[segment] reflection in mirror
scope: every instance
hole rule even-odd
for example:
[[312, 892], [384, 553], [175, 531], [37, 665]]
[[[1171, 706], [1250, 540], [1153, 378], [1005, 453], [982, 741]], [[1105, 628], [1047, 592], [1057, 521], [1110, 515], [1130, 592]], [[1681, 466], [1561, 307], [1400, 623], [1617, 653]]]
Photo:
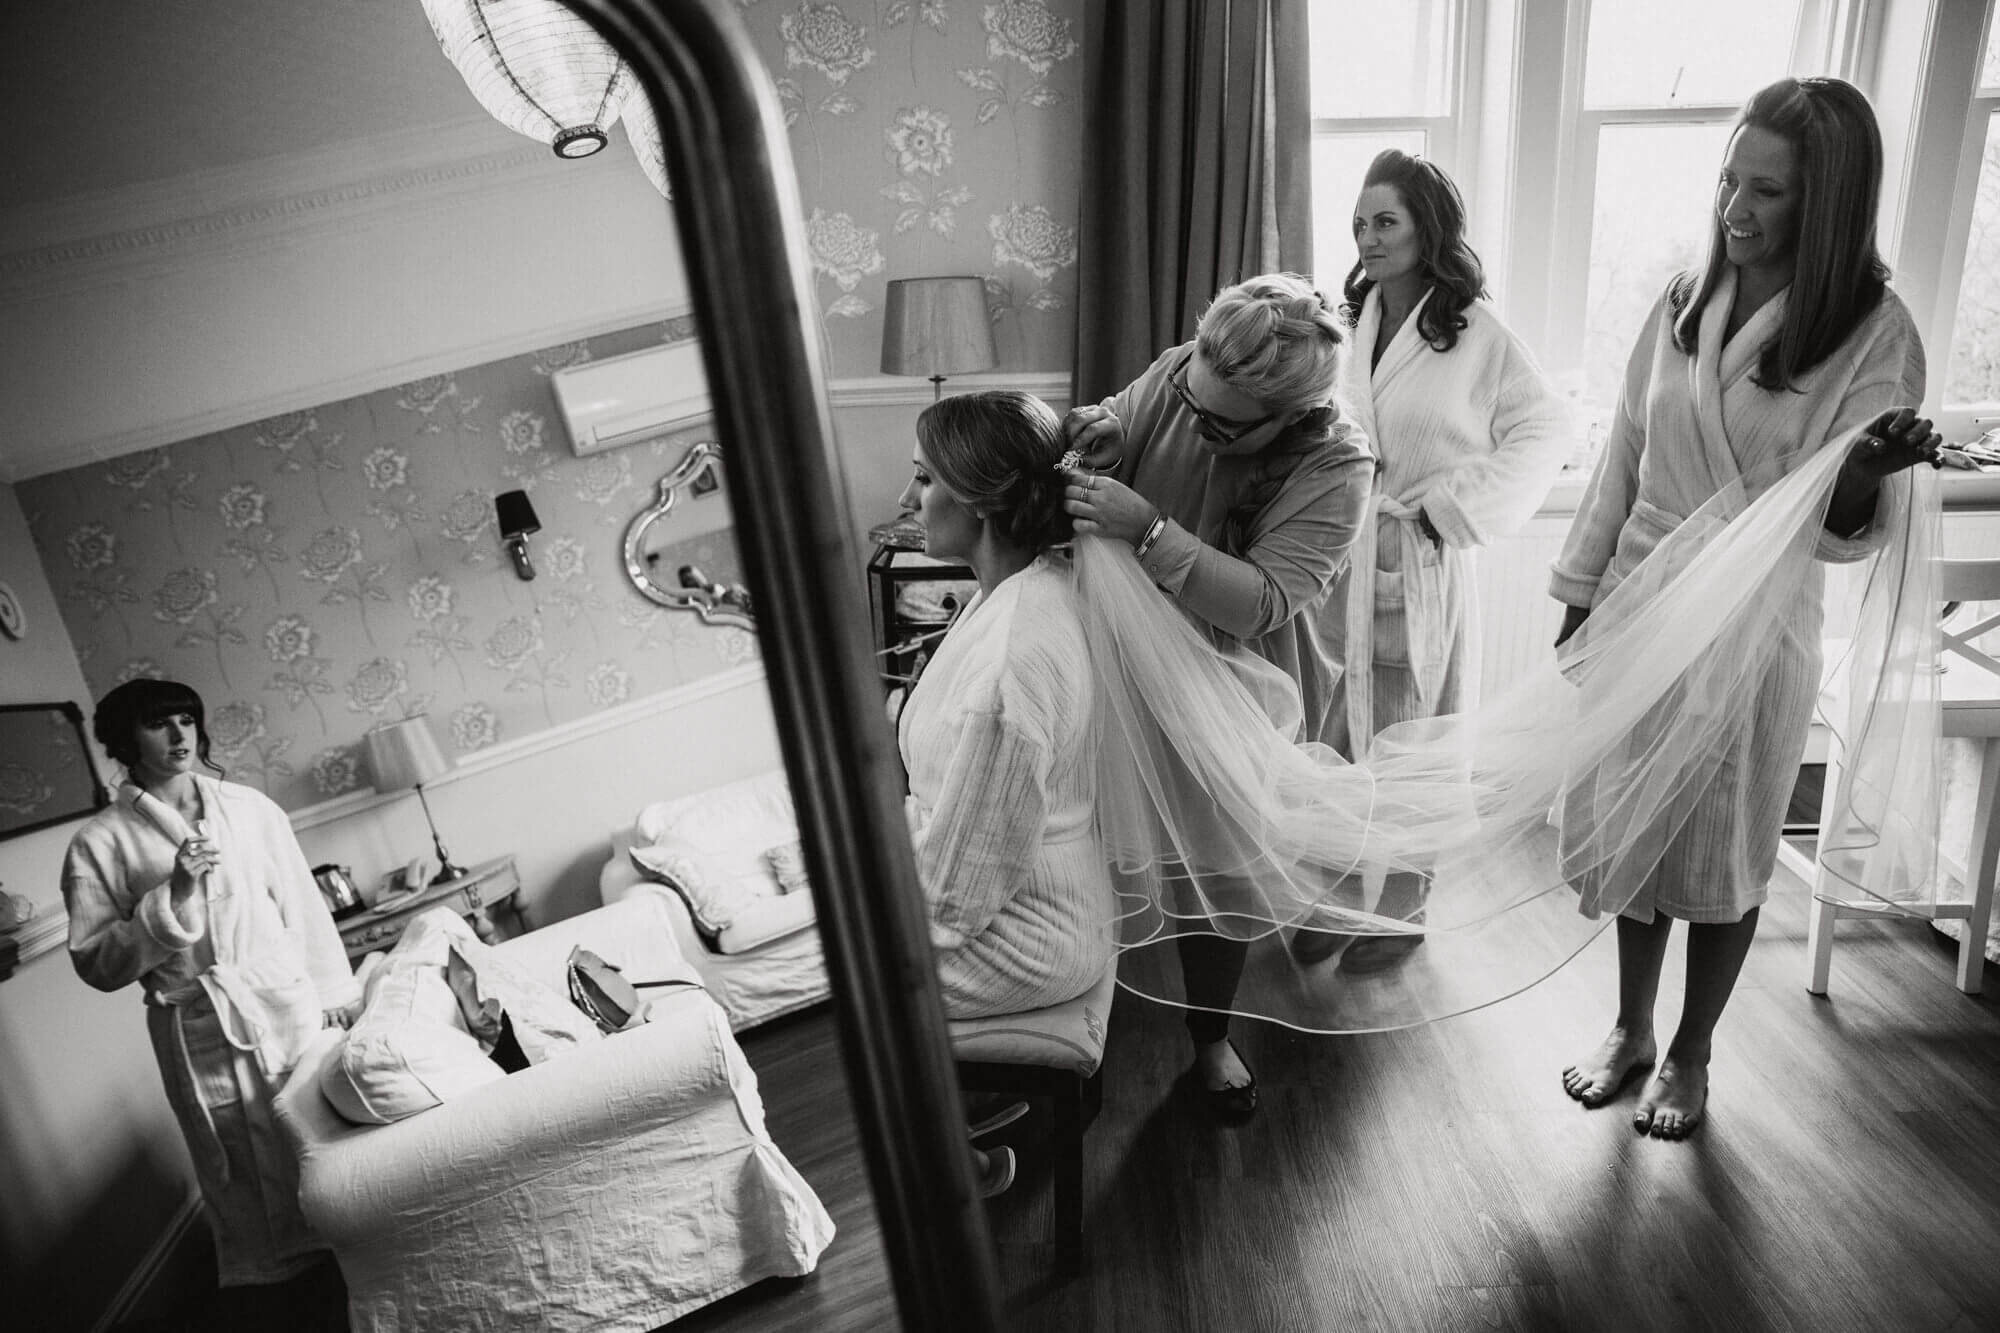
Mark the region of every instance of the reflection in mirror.
[[84, 735], [81, 709], [73, 702], [0, 705], [0, 838], [6, 838], [86, 815], [109, 804], [109, 796], [99, 781]]
[[710, 494], [719, 487], [720, 448], [712, 442], [700, 441], [690, 447], [676, 467], [659, 481], [656, 501], [633, 519], [626, 529], [623, 551], [626, 574], [637, 590], [653, 602], [673, 609], [693, 611], [705, 623], [756, 629], [749, 592], [740, 582], [722, 582], [729, 571], [686, 561], [686, 540], [677, 540], [668, 521], [685, 492], [690, 496]]

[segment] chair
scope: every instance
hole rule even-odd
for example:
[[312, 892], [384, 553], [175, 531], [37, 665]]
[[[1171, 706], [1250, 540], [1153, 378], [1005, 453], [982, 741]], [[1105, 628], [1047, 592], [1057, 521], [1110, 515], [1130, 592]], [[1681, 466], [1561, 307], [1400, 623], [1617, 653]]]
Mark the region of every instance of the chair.
[[[1970, 901], [1936, 903], [1925, 916], [1934, 920], [1963, 920], [1955, 982], [1965, 995], [1980, 994], [1986, 942], [1992, 911], [1996, 865], [2000, 865], [2000, 735], [2000, 662], [1977, 648], [1977, 639], [2000, 626], [2000, 614], [1991, 615], [1962, 631], [1941, 630], [1941, 736], [1980, 740], [1979, 782], [1964, 882]], [[1882, 903], [1841, 901], [1828, 895], [1818, 874], [1808, 928], [1809, 993], [1827, 994], [1835, 920], [1844, 917], [1907, 917], [1911, 910]], [[2000, 559], [1938, 559], [1940, 593], [1948, 604], [2000, 600]], [[1825, 799], [1831, 801], [1838, 782], [1838, 755], [1829, 755]]]
[[1115, 958], [1091, 990], [1071, 1001], [1037, 1010], [948, 1022], [948, 1030], [962, 1090], [1053, 1101], [1053, 1141], [1054, 1237], [1060, 1274], [1068, 1278], [1081, 1270], [1084, 1246], [1083, 1203], [1083, 1134], [1101, 1104], [1101, 1070], [1108, 1019], [1116, 983]]

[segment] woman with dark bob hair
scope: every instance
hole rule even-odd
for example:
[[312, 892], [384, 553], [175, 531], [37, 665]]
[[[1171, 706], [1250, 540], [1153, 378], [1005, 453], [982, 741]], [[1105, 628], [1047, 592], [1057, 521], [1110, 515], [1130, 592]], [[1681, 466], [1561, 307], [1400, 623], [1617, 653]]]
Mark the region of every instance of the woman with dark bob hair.
[[271, 1117], [271, 1099], [315, 1032], [329, 1024], [346, 1025], [361, 998], [337, 932], [283, 811], [257, 790], [218, 780], [223, 770], [211, 761], [203, 700], [179, 682], [137, 678], [107, 692], [93, 714], [93, 734], [128, 774], [114, 803], [82, 826], [69, 845], [62, 876], [72, 962], [84, 982], [107, 992], [138, 982], [144, 993], [149, 1031], [167, 1093], [189, 1146], [215, 1241], [222, 1286], [280, 1282], [313, 1264], [323, 1247], [298, 1211], [296, 1166]]
[[[1092, 677], [1066, 559], [1049, 549], [1071, 536], [1058, 463], [1064, 452], [1059, 420], [1043, 402], [1022, 392], [998, 391], [945, 397], [918, 418], [912, 480], [900, 499], [922, 525], [927, 554], [969, 564], [980, 587], [943, 639], [898, 717], [899, 748], [908, 774], [912, 833], [947, 1016], [966, 1018], [1048, 1007], [1081, 996], [1100, 980], [1112, 956], [1113, 888], [1095, 829], [1095, 780], [1088, 743], [1093, 701]], [[1002, 1148], [979, 1163], [984, 1192], [995, 1193], [1012, 1177], [1011, 1155]]]
[[[1397, 723], [1469, 710], [1477, 701], [1479, 668], [1475, 554], [1479, 548], [1518, 530], [1534, 514], [1573, 447], [1569, 413], [1530, 353], [1488, 303], [1482, 263], [1465, 238], [1466, 210], [1455, 183], [1435, 163], [1391, 149], [1377, 155], [1366, 174], [1351, 221], [1359, 258], [1344, 287], [1357, 345], [1343, 387], [1356, 423], [1372, 439], [1379, 464], [1374, 502], [1349, 566], [1339, 579], [1319, 623], [1327, 654], [1342, 665], [1325, 742], [1351, 758], [1362, 759], [1376, 734]], [[1350, 941], [1338, 964], [1344, 971], [1367, 972], [1396, 964], [1425, 937], [1411, 934], [1374, 936]], [[1421, 881], [1398, 874], [1385, 884], [1377, 911], [1386, 916], [1420, 922], [1426, 893]], [[1332, 955], [1347, 937], [1307, 930], [1293, 939], [1295, 956], [1312, 963]]]
[[[1680, 1139], [1705, 1116], [1712, 1033], [1731, 994], [1765, 899], [1821, 676], [1823, 564], [1866, 558], [1911, 509], [1908, 467], [1938, 460], [1938, 438], [1910, 406], [1923, 398], [1926, 366], [1918, 332], [1904, 304], [1889, 288], [1874, 236], [1883, 157], [1877, 122], [1864, 95], [1838, 78], [1785, 78], [1755, 93], [1738, 116], [1715, 186], [1705, 266], [1675, 279], [1657, 301], [1632, 353], [1612, 429], [1551, 580], [1553, 596], [1567, 605], [1558, 645], [1576, 636], [1570, 659], [1590, 653], [1593, 622], [1622, 584], [1648, 577], [1647, 557], [1686, 528], [1737, 518], [1792, 475], [1817, 468], [1829, 476], [1827, 496], [1797, 540], [1805, 572], [1782, 605], [1731, 647], [1757, 665], [1734, 696], [1694, 701], [1731, 719], [1721, 751], [1690, 756], [1691, 805], [1637, 896], [1618, 895], [1619, 1014], [1602, 1046], [1563, 1072], [1565, 1090], [1588, 1108], [1602, 1105], [1658, 1061], [1634, 1112], [1639, 1132]], [[1686, 996], [1678, 1029], [1662, 1054], [1657, 1048], [1652, 1014], [1672, 920], [1688, 921]], [[1597, 884], [1580, 879], [1587, 914], [1598, 915]], [[1817, 456], [1836, 447], [1844, 454], [1838, 465]]]

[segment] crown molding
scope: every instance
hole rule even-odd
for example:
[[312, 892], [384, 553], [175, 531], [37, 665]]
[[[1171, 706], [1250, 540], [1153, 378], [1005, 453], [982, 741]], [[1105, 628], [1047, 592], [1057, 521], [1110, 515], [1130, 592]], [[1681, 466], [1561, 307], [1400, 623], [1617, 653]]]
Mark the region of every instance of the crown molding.
[[[575, 187], [580, 172], [604, 167], [614, 156], [570, 163], [485, 119], [376, 136], [322, 149], [16, 209], [0, 215], [0, 306], [62, 297], [102, 286], [229, 260], [256, 250], [289, 246], [332, 230], [345, 230], [386, 217], [408, 217], [474, 195]], [[620, 140], [607, 154], [630, 153]]]
[[110, 460], [132, 453], [189, 440], [263, 420], [287, 412], [313, 408], [429, 376], [454, 372], [528, 351], [621, 330], [687, 313], [685, 299], [644, 302], [605, 314], [556, 322], [478, 342], [455, 344], [416, 357], [374, 366], [365, 373], [329, 379], [252, 399], [235, 401], [203, 413], [148, 422], [142, 427], [84, 442], [14, 445], [0, 461], [0, 483], [13, 484], [41, 475]]
[[[325, 381], [252, 400], [235, 402], [196, 416], [150, 422], [142, 428], [80, 444], [16, 445], [0, 461], [0, 483], [12, 484], [49, 473], [75, 468], [249, 424], [286, 412], [311, 408], [432, 375], [453, 372], [528, 350], [586, 338], [688, 313], [685, 300], [646, 303], [585, 320], [571, 320], [475, 344], [456, 345], [412, 359], [374, 367], [366, 374]], [[829, 403], [835, 408], [922, 407], [934, 400], [928, 380], [881, 375], [838, 379], [828, 383]], [[1071, 379], [1067, 371], [1024, 371], [971, 374], [949, 378], [946, 385], [954, 392], [1002, 388], [1022, 389], [1061, 407], [1067, 407]]]

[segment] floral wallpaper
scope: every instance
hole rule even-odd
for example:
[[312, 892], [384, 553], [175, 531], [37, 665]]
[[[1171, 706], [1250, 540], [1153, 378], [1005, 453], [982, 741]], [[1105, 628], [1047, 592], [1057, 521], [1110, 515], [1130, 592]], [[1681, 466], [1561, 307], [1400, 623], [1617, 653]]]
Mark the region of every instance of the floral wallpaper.
[[[563, 365], [693, 337], [692, 319], [681, 317], [394, 387], [141, 453], [20, 482], [16, 492], [94, 697], [136, 675], [178, 677], [204, 695], [215, 760], [292, 809], [368, 786], [359, 741], [374, 723], [427, 712], [447, 753], [467, 754], [755, 659], [755, 635], [658, 607], [629, 586], [622, 567], [622, 531], [688, 446], [707, 432], [701, 423], [649, 444], [577, 459], [564, 434], [548, 376]], [[666, 568], [693, 563], [722, 583], [742, 577], [724, 510], [704, 519], [699, 506], [723, 505], [719, 490], [694, 502], [688, 527], [720, 529], [681, 540], [661, 553]], [[542, 527], [529, 541], [538, 577], [519, 581], [497, 535], [496, 492], [527, 490]]]
[[847, 0], [843, 2], [736, 0], [775, 80], [790, 130], [821, 319], [836, 376], [879, 373], [882, 300], [889, 279], [967, 273], [984, 277], [1002, 368], [1061, 371], [1072, 363], [1082, 109], [1080, 44], [1084, 0], [1001, 0], [986, 4], [943, 0]]

